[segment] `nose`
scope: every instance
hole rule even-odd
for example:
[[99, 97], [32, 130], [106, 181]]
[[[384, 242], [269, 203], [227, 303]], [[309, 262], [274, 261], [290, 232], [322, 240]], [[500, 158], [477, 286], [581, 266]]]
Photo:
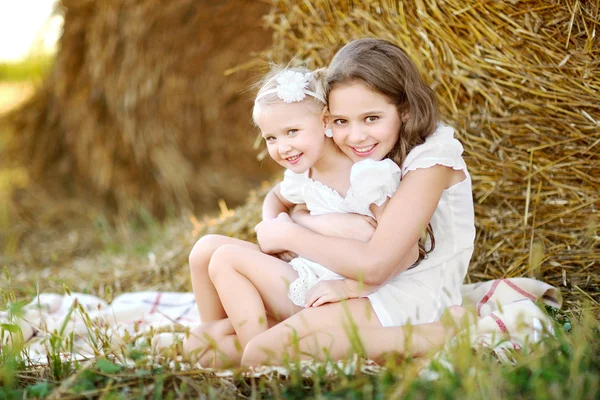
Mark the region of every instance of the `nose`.
[[360, 143], [366, 140], [368, 136], [364, 130], [364, 128], [358, 124], [354, 124], [350, 126], [350, 131], [348, 137], [349, 141], [352, 143]]
[[279, 153], [283, 155], [284, 154], [289, 153], [292, 149], [292, 147], [287, 141], [283, 141], [283, 140], [279, 142]]

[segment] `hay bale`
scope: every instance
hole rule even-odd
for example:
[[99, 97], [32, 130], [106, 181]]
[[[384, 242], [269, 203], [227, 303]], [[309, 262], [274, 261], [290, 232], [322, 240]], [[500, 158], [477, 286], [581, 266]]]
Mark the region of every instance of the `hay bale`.
[[311, 2], [274, 1], [266, 22], [275, 32], [271, 55], [286, 60], [294, 55], [314, 66], [325, 65], [337, 49], [351, 39], [363, 37], [380, 37], [398, 44], [415, 60], [425, 78], [438, 94], [443, 115], [457, 130], [466, 152], [466, 160], [473, 178], [477, 229], [476, 247], [470, 275], [474, 279], [520, 276], [538, 277], [557, 285], [584, 288], [599, 300], [596, 288], [600, 287], [598, 217], [600, 206], [600, 101], [600, 46], [597, 31], [600, 27], [600, 15], [596, 4], [571, 0], [565, 2], [531, 1], [492, 2], [453, 0], [426, 2], [315, 1]]
[[469, 278], [474, 280], [519, 276], [533, 276], [557, 285], [586, 290], [596, 301], [600, 301], [598, 214], [600, 203], [600, 156], [597, 148], [600, 141], [600, 106], [598, 101], [600, 85], [600, 47], [594, 31], [600, 23], [598, 11], [592, 4], [575, 1], [559, 2], [532, 1], [512, 2], [445, 1], [436, 3], [414, 2], [409, 5], [404, 2], [332, 1], [299, 2], [276, 0], [264, 21], [275, 32], [273, 47], [265, 56], [283, 62], [295, 57], [314, 67], [326, 65], [337, 49], [352, 39], [363, 37], [380, 37], [397, 43], [416, 61], [424, 77], [437, 92], [445, 119], [455, 127], [463, 144], [473, 181], [477, 230], [476, 246]]
[[166, 3], [155, 0], [98, 2], [91, 0], [61, 0], [59, 9], [65, 13], [64, 29], [56, 61], [42, 89], [12, 119], [14, 136], [7, 154], [13, 162], [26, 168], [32, 183], [49, 188], [59, 182], [69, 195], [97, 199], [123, 213], [143, 206], [159, 216], [170, 210], [183, 208], [201, 210], [216, 208], [217, 200], [222, 198], [232, 205], [242, 202], [250, 190], [274, 169], [257, 162], [252, 146], [256, 137], [250, 121], [251, 93], [246, 89], [257, 73], [247, 70], [225, 76], [225, 72], [253, 60], [252, 53], [263, 50], [270, 45], [271, 33], [260, 28], [262, 15], [268, 11], [268, 5], [250, 0], [208, 1], [176, 0]]

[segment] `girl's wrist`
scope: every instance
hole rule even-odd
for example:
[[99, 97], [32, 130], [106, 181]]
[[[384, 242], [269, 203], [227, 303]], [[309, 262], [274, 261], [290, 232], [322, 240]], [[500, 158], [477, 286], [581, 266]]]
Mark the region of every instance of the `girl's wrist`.
[[281, 233], [281, 237], [280, 238], [283, 243], [290, 244], [282, 247], [287, 248], [292, 251], [296, 252], [298, 251], [295, 246], [300, 233], [301, 235], [302, 226], [298, 225], [295, 223], [288, 223], [290, 224], [285, 224], [284, 228]]

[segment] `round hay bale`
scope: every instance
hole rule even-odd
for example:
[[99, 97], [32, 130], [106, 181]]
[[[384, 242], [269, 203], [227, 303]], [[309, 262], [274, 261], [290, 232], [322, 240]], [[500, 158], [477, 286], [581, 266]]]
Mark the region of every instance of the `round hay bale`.
[[424, 77], [438, 94], [444, 119], [457, 129], [472, 176], [476, 211], [477, 236], [470, 277], [476, 280], [512, 276], [531, 276], [541, 278], [554, 284], [585, 288], [599, 300], [596, 288], [600, 287], [598, 217], [600, 206], [600, 77], [599, 12], [596, 4], [574, 0], [490, 2], [449, 0], [433, 2], [378, 2], [341, 0], [304, 2], [275, 0], [265, 22], [275, 31], [273, 45], [267, 56], [283, 62], [295, 57], [314, 67], [326, 65], [336, 50], [350, 40], [363, 37], [378, 37], [392, 41], [404, 49], [418, 65]]
[[247, 89], [257, 75], [250, 68], [230, 74], [225, 72], [244, 64], [252, 66], [254, 52], [262, 51], [270, 45], [271, 33], [261, 28], [261, 18], [268, 10], [267, 4], [250, 0], [209, 1], [187, 0], [160, 1], [156, 0], [99, 2], [91, 0], [60, 0], [59, 10], [65, 14], [64, 30], [55, 63], [44, 85], [26, 105], [12, 116], [13, 139], [6, 153], [17, 164], [25, 166], [32, 183], [48, 187], [59, 182], [69, 195], [99, 199], [106, 205], [123, 213], [143, 207], [160, 216], [171, 210], [187, 209], [206, 210], [216, 208], [218, 199], [224, 199], [230, 204], [242, 203], [250, 189], [272, 173], [273, 168], [257, 161], [257, 153], [252, 147], [256, 136], [250, 118], [251, 94]]

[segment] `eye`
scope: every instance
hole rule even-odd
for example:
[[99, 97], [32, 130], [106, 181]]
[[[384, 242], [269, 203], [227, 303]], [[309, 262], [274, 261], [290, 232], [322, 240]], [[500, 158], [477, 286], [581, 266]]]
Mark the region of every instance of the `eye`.
[[291, 129], [287, 131], [287, 135], [290, 136], [292, 136], [298, 132], [298, 129]]
[[366, 122], [374, 122], [379, 119], [379, 116], [367, 116], [365, 119]]
[[276, 140], [275, 136], [268, 136], [264, 138], [264, 139], [266, 143], [271, 143], [275, 141]]
[[343, 119], [336, 119], [333, 121], [335, 125], [345, 125], [347, 124], [347, 120]]

